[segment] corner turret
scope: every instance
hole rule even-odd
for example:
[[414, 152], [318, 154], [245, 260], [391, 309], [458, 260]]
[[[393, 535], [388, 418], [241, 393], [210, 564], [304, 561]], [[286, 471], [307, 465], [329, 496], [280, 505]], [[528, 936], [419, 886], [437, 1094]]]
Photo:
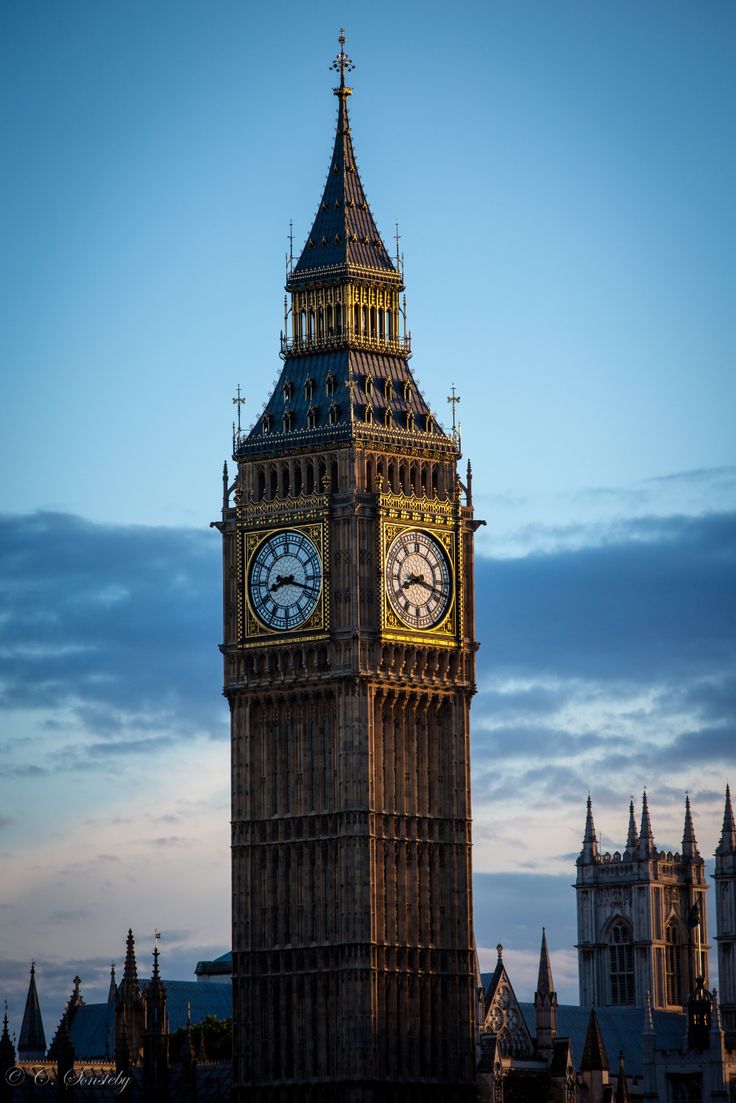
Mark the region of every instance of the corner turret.
[[713, 876], [716, 883], [716, 900], [717, 944], [721, 1015], [727, 1046], [736, 1047], [736, 829], [729, 785], [726, 785], [724, 813], [721, 836], [715, 852], [715, 870]]

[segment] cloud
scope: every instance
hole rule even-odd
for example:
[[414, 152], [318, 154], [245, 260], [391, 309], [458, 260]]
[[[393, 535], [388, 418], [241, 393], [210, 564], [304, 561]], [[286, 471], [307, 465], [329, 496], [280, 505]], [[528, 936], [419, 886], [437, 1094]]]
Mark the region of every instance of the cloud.
[[664, 677], [675, 681], [682, 673], [708, 675], [716, 664], [725, 668], [733, 659], [736, 616], [736, 513], [694, 518], [648, 518], [622, 523], [615, 542], [599, 547], [588, 547], [500, 560], [476, 560], [476, 634], [483, 643], [480, 655], [482, 669], [512, 673], [600, 679], [644, 683]]
[[48, 710], [46, 722], [49, 731], [84, 730], [97, 738], [83, 748], [86, 756], [118, 756], [143, 754], [156, 743], [159, 747], [197, 732], [220, 737], [227, 733], [225, 713], [220, 701], [221, 661], [219, 654], [221, 604], [218, 537], [209, 530], [203, 531], [92, 524], [77, 517], [56, 513], [38, 513], [31, 516], [0, 516], [0, 710]]

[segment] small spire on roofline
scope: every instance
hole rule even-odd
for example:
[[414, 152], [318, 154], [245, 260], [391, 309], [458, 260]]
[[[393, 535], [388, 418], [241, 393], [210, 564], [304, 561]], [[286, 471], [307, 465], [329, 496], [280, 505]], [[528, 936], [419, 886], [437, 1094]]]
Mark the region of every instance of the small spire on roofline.
[[736, 825], [731, 800], [730, 787], [727, 783], [726, 789], [724, 815], [721, 836], [716, 852], [717, 855], [721, 855], [732, 854], [736, 852]]
[[682, 842], [682, 856], [685, 858], [698, 858], [699, 854], [696, 837], [695, 836], [690, 804], [689, 794], [686, 794], [685, 811], [684, 830]]
[[648, 807], [648, 801], [646, 789], [643, 790], [641, 823], [638, 847], [638, 852], [640, 857], [647, 858], [654, 856], [656, 852]]
[[590, 793], [588, 793], [586, 805], [586, 816], [583, 845], [578, 861], [582, 863], [588, 863], [597, 861], [598, 857], [598, 846], [592, 811], [592, 802]]
[[634, 804], [633, 795], [631, 796], [629, 808], [629, 822], [626, 849], [630, 851], [635, 850], [638, 844], [638, 834], [635, 817]]

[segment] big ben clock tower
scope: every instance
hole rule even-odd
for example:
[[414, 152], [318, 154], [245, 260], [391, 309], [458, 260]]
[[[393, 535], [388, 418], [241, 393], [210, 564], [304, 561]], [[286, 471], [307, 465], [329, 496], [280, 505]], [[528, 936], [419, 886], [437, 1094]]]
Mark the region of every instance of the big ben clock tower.
[[473, 530], [470, 496], [458, 479], [459, 441], [436, 422], [412, 376], [402, 300], [403, 278], [376, 229], [356, 165], [348, 116], [346, 74], [352, 67], [340, 35], [337, 131], [324, 192], [303, 252], [286, 277], [290, 304], [281, 346], [284, 368], [253, 430], [235, 436], [235, 483], [225, 478], [223, 507], [225, 692], [231, 708], [234, 1076], [237, 1100], [325, 1103], [471, 1101], [474, 1081], [474, 955], [472, 925], [469, 709], [474, 688]]

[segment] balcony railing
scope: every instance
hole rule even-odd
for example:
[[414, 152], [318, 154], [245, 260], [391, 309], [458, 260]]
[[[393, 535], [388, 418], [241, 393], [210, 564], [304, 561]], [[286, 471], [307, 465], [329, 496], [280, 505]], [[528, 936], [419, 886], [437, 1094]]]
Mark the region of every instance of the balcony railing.
[[329, 351], [351, 346], [373, 352], [394, 354], [409, 358], [411, 354], [411, 334], [398, 338], [372, 334], [367, 334], [349, 327], [343, 327], [340, 331], [322, 335], [298, 335], [291, 337], [281, 335], [281, 355], [284, 357], [308, 353]]

